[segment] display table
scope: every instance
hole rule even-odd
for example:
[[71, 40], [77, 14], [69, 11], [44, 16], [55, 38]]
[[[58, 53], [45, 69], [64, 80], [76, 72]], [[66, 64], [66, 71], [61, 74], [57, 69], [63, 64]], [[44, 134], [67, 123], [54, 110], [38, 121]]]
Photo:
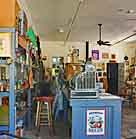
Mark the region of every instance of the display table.
[[121, 139], [121, 105], [122, 101], [120, 97], [115, 96], [108, 94], [102, 94], [102, 95], [95, 99], [87, 99], [83, 98], [79, 99], [72, 99], [70, 100], [70, 104], [72, 107], [72, 139]]

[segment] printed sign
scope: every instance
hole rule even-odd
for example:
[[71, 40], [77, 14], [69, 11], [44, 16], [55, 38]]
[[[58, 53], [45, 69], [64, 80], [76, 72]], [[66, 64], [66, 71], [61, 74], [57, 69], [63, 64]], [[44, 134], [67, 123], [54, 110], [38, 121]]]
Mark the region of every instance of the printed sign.
[[99, 110], [87, 110], [87, 120], [86, 129], [87, 135], [104, 135], [105, 133], [105, 110], [103, 109]]

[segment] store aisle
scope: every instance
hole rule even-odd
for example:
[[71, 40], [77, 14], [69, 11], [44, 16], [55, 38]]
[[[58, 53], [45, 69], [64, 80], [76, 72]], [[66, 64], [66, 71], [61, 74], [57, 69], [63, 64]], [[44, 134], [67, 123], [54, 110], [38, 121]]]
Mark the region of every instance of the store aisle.
[[[31, 131], [27, 131], [25, 134], [26, 136], [31, 138], [34, 139], [72, 139], [69, 136], [69, 130], [67, 124], [66, 126], [63, 122], [57, 121], [59, 122], [55, 123], [55, 136], [51, 137], [50, 137], [48, 132], [48, 128], [42, 127], [40, 132], [38, 137], [37, 135], [37, 131], [38, 130], [34, 129]], [[120, 139], [136, 139], [136, 116], [135, 117], [136, 113], [136, 109], [133, 109], [126, 107], [123, 109], [122, 120], [122, 138]], [[135, 137], [135, 138], [131, 138], [131, 137]]]
[[127, 107], [128, 108], [125, 108], [123, 109], [123, 113], [122, 117], [123, 115], [122, 124], [122, 135], [123, 139], [130, 139], [128, 138], [132, 139], [136, 139], [136, 109], [134, 109]]
[[50, 136], [49, 133], [49, 131], [47, 127], [41, 127], [40, 131], [39, 133], [35, 127], [32, 131], [26, 131], [25, 134], [26, 137], [29, 137], [33, 139], [70, 139], [69, 134], [69, 129], [63, 122], [57, 121], [59, 122], [55, 122], [54, 127], [55, 125], [55, 134], [54, 136]]

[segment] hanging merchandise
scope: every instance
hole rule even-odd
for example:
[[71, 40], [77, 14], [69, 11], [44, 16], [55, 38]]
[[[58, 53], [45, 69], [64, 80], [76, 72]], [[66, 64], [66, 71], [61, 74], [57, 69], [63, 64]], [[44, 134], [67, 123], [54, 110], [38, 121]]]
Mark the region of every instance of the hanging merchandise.
[[37, 37], [37, 48], [39, 59], [41, 59], [41, 52], [40, 43], [40, 39], [38, 35]]
[[29, 50], [28, 54], [30, 58], [30, 66], [31, 64], [32, 52], [32, 43], [30, 41], [29, 46]]
[[15, 42], [16, 40], [15, 51], [18, 47], [18, 38], [19, 40], [18, 36], [18, 32], [17, 30], [15, 36], [16, 34], [16, 39]]
[[20, 56], [19, 49], [17, 47], [15, 50], [16, 54], [16, 58], [18, 58]]
[[21, 64], [21, 72], [24, 72], [24, 64]]
[[26, 64], [29, 65], [29, 53], [27, 51], [26, 56]]
[[29, 80], [29, 85], [31, 89], [33, 86], [33, 81], [32, 83], [33, 77], [33, 73], [31, 68], [29, 71], [29, 78], [28, 76]]
[[37, 46], [37, 39], [32, 28], [29, 28], [27, 32], [26, 31], [26, 36], [29, 38], [32, 43], [35, 49]]
[[28, 43], [27, 42], [26, 53], [26, 64], [29, 65], [29, 58], [30, 58], [29, 56], [30, 52], [29, 54], [30, 49], [29, 51], [30, 44]]
[[22, 10], [19, 11], [19, 16], [18, 27], [18, 31], [19, 35], [24, 36], [25, 36], [25, 32], [27, 31], [27, 20], [25, 12]]
[[[4, 132], [8, 134], [15, 134], [21, 136], [23, 136], [23, 130], [26, 129], [30, 129], [31, 127], [30, 128], [32, 121], [32, 98], [38, 91], [39, 90], [38, 85], [41, 80], [40, 79], [42, 68], [40, 70], [40, 58], [39, 60], [40, 54], [40, 41], [38, 41], [36, 36], [32, 28], [27, 29], [28, 24], [27, 23], [26, 15], [23, 10], [19, 10], [22, 8], [16, 5], [17, 1], [13, 0], [10, 5], [7, 1], [3, 8], [7, 11], [11, 12], [13, 16], [12, 19], [16, 20], [15, 23], [12, 23], [12, 26], [4, 25], [4, 28], [1, 27], [0, 32], [0, 88], [0, 133]], [[37, 53], [39, 53], [39, 57], [38, 58]], [[9, 4], [10, 6], [12, 8], [9, 8]], [[35, 86], [33, 81], [35, 81]], [[31, 89], [33, 86], [33, 90]], [[34, 65], [31, 64], [34, 63]]]

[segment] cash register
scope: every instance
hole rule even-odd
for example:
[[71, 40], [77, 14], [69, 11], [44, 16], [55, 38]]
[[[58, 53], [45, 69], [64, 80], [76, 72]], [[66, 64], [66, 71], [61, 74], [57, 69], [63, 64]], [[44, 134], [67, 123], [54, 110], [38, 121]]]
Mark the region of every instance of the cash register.
[[88, 62], [85, 66], [85, 71], [80, 73], [73, 77], [72, 82], [72, 86], [73, 86], [71, 90], [71, 96], [72, 100], [74, 98], [76, 99], [81, 98], [79, 99], [84, 98], [97, 98], [99, 95], [98, 90], [96, 88], [96, 71], [95, 66], [89, 63]]

